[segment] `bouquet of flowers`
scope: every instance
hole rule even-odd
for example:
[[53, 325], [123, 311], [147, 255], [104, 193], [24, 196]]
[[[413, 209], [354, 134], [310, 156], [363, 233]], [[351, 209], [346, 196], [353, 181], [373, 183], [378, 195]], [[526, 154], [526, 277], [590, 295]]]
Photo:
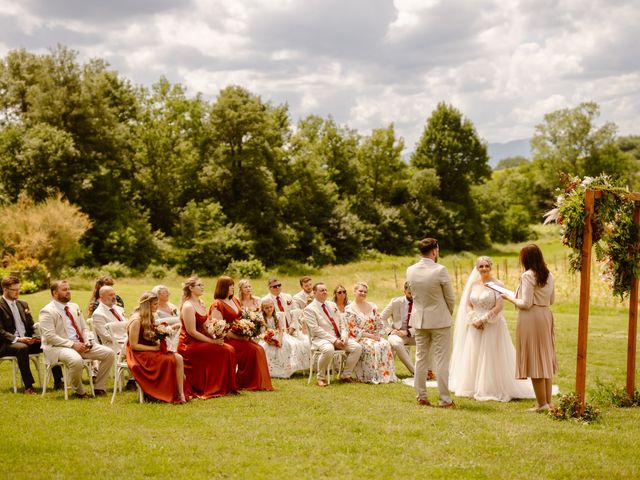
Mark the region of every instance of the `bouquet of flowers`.
[[281, 345], [280, 341], [276, 338], [276, 331], [273, 329], [267, 329], [265, 333], [263, 334], [262, 339], [269, 345], [271, 345], [276, 347], [280, 347]]
[[223, 338], [226, 332], [227, 328], [227, 324], [224, 319], [210, 318], [204, 325], [205, 329], [211, 337], [215, 339], [219, 339]]
[[251, 338], [259, 336], [265, 326], [265, 323], [261, 313], [243, 309], [241, 318], [233, 322], [230, 328], [233, 333], [240, 336]]
[[167, 353], [167, 349], [166, 338], [173, 333], [173, 329], [168, 324], [164, 322], [156, 326], [155, 331], [155, 337], [159, 342], [160, 351], [163, 353]]

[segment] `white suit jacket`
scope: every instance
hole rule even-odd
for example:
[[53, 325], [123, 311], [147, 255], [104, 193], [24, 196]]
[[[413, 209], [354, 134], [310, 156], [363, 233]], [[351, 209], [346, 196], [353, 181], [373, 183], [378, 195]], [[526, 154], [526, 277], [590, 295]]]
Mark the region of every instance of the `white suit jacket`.
[[307, 300], [309, 298], [313, 298], [313, 294], [308, 294], [303, 290], [301, 290], [293, 296], [293, 307], [302, 310], [308, 305]]
[[[303, 311], [303, 318], [307, 325], [313, 344], [319, 346], [324, 340], [333, 343], [339, 338], [336, 335], [332, 324], [322, 308], [322, 303], [317, 300], [313, 300]], [[349, 332], [345, 322], [343, 321], [340, 313], [335, 303], [327, 300], [325, 305], [340, 332], [340, 339], [344, 341], [348, 340]]]
[[[39, 314], [39, 323], [42, 337], [44, 341], [43, 350], [49, 349], [53, 347], [60, 347], [73, 348], [74, 341], [69, 339], [66, 327], [66, 320], [59, 311], [53, 301], [43, 307]], [[79, 306], [69, 301], [68, 306], [78, 328], [81, 332], [85, 341], [89, 338], [90, 332], [80, 310]]]
[[399, 330], [402, 328], [405, 317], [409, 309], [405, 308], [406, 296], [401, 296], [392, 299], [382, 312], [381, 315], [381, 320], [394, 329]]
[[412, 327], [418, 329], [434, 329], [450, 327], [452, 323], [452, 314], [454, 309], [455, 297], [448, 271], [444, 266], [427, 259], [423, 259], [407, 269], [406, 278], [412, 292], [413, 302], [411, 321]]
[[[109, 308], [100, 301], [98, 306], [94, 311], [92, 316], [95, 333], [102, 344], [111, 346], [114, 342], [111, 336], [105, 327], [107, 323], [116, 322], [120, 321], [111, 313]], [[123, 308], [115, 304], [113, 307], [121, 319], [122, 323], [126, 324], [127, 320]]]

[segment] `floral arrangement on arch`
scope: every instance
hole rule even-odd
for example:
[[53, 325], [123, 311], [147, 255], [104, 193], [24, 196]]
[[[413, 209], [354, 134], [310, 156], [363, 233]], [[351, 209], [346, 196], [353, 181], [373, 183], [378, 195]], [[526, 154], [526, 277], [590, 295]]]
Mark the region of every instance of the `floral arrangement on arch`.
[[249, 338], [259, 337], [266, 325], [261, 313], [245, 309], [243, 308], [241, 317], [231, 323], [230, 330], [237, 335]]
[[610, 286], [614, 294], [622, 298], [630, 292], [632, 279], [640, 277], [640, 250], [638, 246], [639, 227], [633, 222], [634, 202], [628, 199], [629, 189], [618, 186], [606, 173], [596, 177], [568, 177], [564, 179], [565, 191], [556, 198], [556, 207], [545, 214], [545, 224], [554, 221], [562, 226], [561, 232], [563, 244], [573, 249], [569, 261], [571, 272], [578, 272], [581, 268], [581, 253], [586, 215], [584, 203], [586, 189], [601, 190], [604, 194], [595, 200], [592, 218], [592, 238], [597, 260], [603, 264], [601, 276]]

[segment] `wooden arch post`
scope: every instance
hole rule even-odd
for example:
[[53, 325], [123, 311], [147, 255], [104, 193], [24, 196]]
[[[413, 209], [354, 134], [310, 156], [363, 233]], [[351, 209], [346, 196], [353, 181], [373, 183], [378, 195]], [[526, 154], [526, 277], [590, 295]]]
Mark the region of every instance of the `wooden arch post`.
[[[629, 320], [628, 331], [627, 369], [626, 388], [629, 398], [633, 399], [635, 388], [636, 356], [637, 323], [638, 309], [638, 278], [634, 276], [631, 283], [630, 294]], [[635, 201], [634, 216], [634, 225], [640, 225], [640, 193], [635, 193], [630, 195], [630, 199]], [[640, 250], [640, 237], [636, 242], [635, 248]]]

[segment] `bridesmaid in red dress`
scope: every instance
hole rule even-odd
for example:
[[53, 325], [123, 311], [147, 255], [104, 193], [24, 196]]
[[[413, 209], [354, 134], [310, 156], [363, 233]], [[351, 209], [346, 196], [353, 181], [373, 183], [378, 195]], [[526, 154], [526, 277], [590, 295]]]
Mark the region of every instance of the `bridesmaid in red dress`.
[[[239, 336], [228, 330], [224, 342], [235, 349], [238, 364], [237, 381], [240, 389], [249, 390], [273, 390], [265, 351], [260, 345], [245, 337]], [[229, 324], [241, 317], [242, 308], [238, 299], [233, 296], [234, 290], [234, 280], [227, 276], [221, 276], [217, 282], [214, 297], [214, 302], [210, 309], [210, 316], [217, 318], [222, 318]]]
[[185, 283], [183, 289], [183, 301], [180, 314], [182, 323], [178, 348], [178, 352], [183, 356], [187, 385], [194, 396], [203, 399], [221, 396], [231, 393], [237, 393], [238, 388], [236, 384], [236, 354], [233, 348], [225, 343], [223, 339], [214, 339], [208, 334], [204, 324], [208, 319], [204, 305], [200, 299], [204, 292], [204, 287], [199, 277], [191, 277]]
[[128, 341], [126, 349], [126, 358], [129, 369], [139, 386], [147, 396], [157, 400], [169, 403], [185, 403], [184, 382], [184, 372], [183, 359], [181, 355], [161, 348], [155, 337], [156, 328], [154, 314], [158, 306], [158, 298], [153, 292], [146, 292], [141, 296], [140, 301], [127, 326], [128, 332]]

